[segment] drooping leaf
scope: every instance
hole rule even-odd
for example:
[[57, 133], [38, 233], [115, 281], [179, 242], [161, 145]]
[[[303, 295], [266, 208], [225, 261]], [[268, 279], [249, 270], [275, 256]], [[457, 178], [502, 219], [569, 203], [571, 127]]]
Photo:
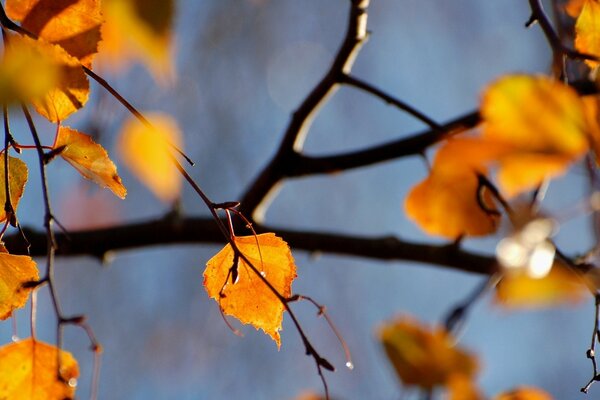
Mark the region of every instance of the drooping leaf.
[[[575, 46], [577, 50], [583, 53], [600, 56], [600, 3], [596, 0], [586, 0], [583, 4], [581, 11], [577, 19], [575, 27]], [[598, 61], [586, 60], [586, 62], [590, 68], [598, 67]]]
[[136, 58], [144, 62], [158, 79], [172, 78], [172, 57], [171, 53], [172, 29], [175, 11], [175, 2], [171, 0], [104, 0], [103, 7], [106, 21], [102, 28], [103, 41], [101, 45], [100, 55], [107, 60], [107, 66], [115, 66], [122, 65], [132, 58]]
[[153, 127], [146, 126], [135, 119], [130, 119], [124, 124], [119, 137], [118, 147], [121, 157], [127, 166], [137, 177], [143, 183], [157, 196], [164, 201], [171, 201], [178, 197], [181, 187], [181, 177], [171, 158], [171, 144], [181, 149], [181, 134], [175, 121], [167, 115], [154, 113], [146, 115]]
[[553, 398], [546, 392], [540, 389], [532, 387], [520, 387], [513, 390], [506, 392], [501, 393], [494, 398], [494, 400], [552, 400]]
[[21, 21], [21, 26], [30, 32], [50, 43], [60, 45], [67, 53], [76, 58], [85, 66], [91, 67], [93, 57], [97, 51], [100, 38], [100, 28], [103, 21], [101, 10], [100, 0], [6, 0], [6, 14], [14, 20]]
[[481, 140], [489, 147], [501, 147], [509, 149], [494, 160], [499, 165], [498, 184], [503, 195], [511, 197], [538, 186], [546, 179], [555, 177], [565, 172], [571, 163], [581, 158], [589, 148], [589, 139], [593, 134], [595, 127], [590, 125], [581, 100], [573, 89], [562, 83], [542, 76], [514, 75], [504, 77], [490, 86], [484, 94], [481, 109], [483, 124], [483, 135]]
[[[16, 211], [20, 200], [23, 194], [28, 177], [28, 170], [26, 164], [19, 159], [9, 156], [8, 161], [8, 173], [10, 197], [12, 208]], [[6, 202], [5, 173], [4, 162], [4, 155], [0, 153], [0, 222], [5, 221], [7, 217], [6, 211], [4, 206]]]
[[405, 201], [406, 215], [414, 221], [425, 231], [430, 234], [455, 239], [463, 235], [476, 236], [486, 235], [495, 231], [497, 227], [498, 217], [493, 213], [494, 203], [488, 189], [480, 187], [477, 173], [485, 174], [485, 167], [477, 165], [476, 159], [461, 152], [469, 146], [466, 138], [459, 141], [450, 140], [438, 151], [429, 176], [411, 190]]
[[496, 287], [496, 302], [504, 307], [515, 308], [535, 308], [550, 307], [565, 304], [573, 304], [581, 301], [589, 294], [588, 286], [592, 284], [587, 278], [571, 270], [557, 261], [555, 261], [553, 266], [547, 275], [540, 278], [533, 277], [525, 271], [508, 271]]
[[0, 63], [0, 102], [7, 104], [24, 102], [28, 103], [42, 98], [57, 85], [60, 77], [60, 69], [45, 44], [40, 44], [32, 39], [16, 35], [10, 35]]
[[[76, 379], [79, 375], [78, 363], [68, 351], [59, 351], [56, 347], [30, 338], [28, 339], [6, 345], [0, 348], [0, 398], [15, 400], [62, 400], [75, 398]], [[58, 357], [60, 353], [60, 364]]]
[[54, 146], [56, 148], [64, 147], [60, 154], [60, 156], [72, 165], [82, 176], [93, 181], [102, 187], [108, 188], [117, 196], [121, 198], [125, 198], [127, 192], [121, 181], [121, 179], [117, 173], [117, 168], [110, 159], [105, 149], [100, 145], [94, 142], [90, 136], [79, 132], [68, 127], [60, 126]]
[[[217, 301], [225, 314], [233, 316], [243, 323], [252, 325], [257, 329], [261, 329], [273, 339], [279, 348], [281, 343], [279, 331], [283, 320], [284, 305], [242, 258], [236, 256], [232, 247], [229, 243], [216, 255], [207, 262], [207, 266], [204, 272], [204, 284], [209, 296]], [[290, 249], [286, 242], [271, 232], [254, 236], [235, 237], [235, 243], [241, 253], [247, 257], [252, 264], [267, 281], [285, 298], [291, 297], [291, 285], [296, 276], [296, 267]], [[232, 276], [232, 267], [236, 271]], [[235, 258], [239, 261], [234, 265]]]
[[[417, 386], [422, 389], [428, 390], [438, 387], [446, 387], [449, 391], [456, 390], [464, 390], [464, 394], [473, 393], [472, 386], [467, 384], [469, 390], [465, 389], [465, 381], [472, 381], [478, 369], [477, 361], [474, 356], [453, 345], [453, 338], [443, 329], [439, 327], [429, 328], [408, 317], [401, 317], [386, 324], [379, 330], [379, 336], [388, 357], [403, 384], [409, 386]], [[451, 393], [451, 398], [460, 398], [460, 393]]]
[[31, 257], [8, 254], [5, 250], [0, 252], [0, 320], [4, 320], [10, 317], [15, 309], [23, 307], [26, 303], [32, 288], [23, 287], [23, 283], [39, 281], [39, 273], [35, 262]]

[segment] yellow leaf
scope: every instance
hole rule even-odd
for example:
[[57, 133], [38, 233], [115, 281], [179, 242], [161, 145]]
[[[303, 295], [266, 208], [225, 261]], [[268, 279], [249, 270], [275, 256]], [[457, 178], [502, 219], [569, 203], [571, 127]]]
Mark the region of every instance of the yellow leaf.
[[[15, 212], [23, 193], [28, 177], [28, 170], [26, 164], [19, 159], [15, 158], [9, 156], [8, 161], [9, 172], [8, 170], [9, 185], [11, 204]], [[5, 221], [7, 217], [4, 205], [6, 202], [5, 177], [4, 158], [4, 154], [0, 154], [0, 222]]]
[[29, 102], [40, 99], [55, 87], [60, 77], [60, 69], [47, 50], [46, 46], [26, 37], [11, 35], [9, 39], [0, 64], [0, 102], [8, 104], [10, 103]]
[[468, 377], [464, 375], [459, 374], [451, 377], [448, 383], [448, 400], [484, 400], [485, 398], [481, 393], [473, 380]]
[[479, 183], [477, 173], [485, 173], [485, 168], [477, 165], [476, 159], [461, 151], [468, 149], [473, 142], [466, 139], [450, 140], [438, 151], [431, 171], [428, 177], [412, 189], [405, 200], [405, 209], [407, 216], [420, 226], [426, 232], [433, 235], [438, 235], [451, 239], [455, 239], [462, 235], [477, 236], [490, 234], [496, 230], [498, 217], [488, 211], [494, 208], [494, 203], [488, 189], [481, 189], [481, 200], [488, 210], [483, 210], [478, 199]]
[[571, 163], [581, 158], [589, 148], [589, 138], [592, 134], [594, 127], [590, 126], [582, 101], [574, 90], [566, 85], [542, 76], [513, 75], [504, 77], [490, 86], [484, 94], [481, 109], [483, 123], [483, 134], [482, 141], [491, 147], [500, 146], [509, 149], [495, 160], [498, 164], [500, 180], [499, 185], [503, 194], [509, 198], [541, 184], [544, 180], [564, 173]]
[[30, 338], [19, 342], [6, 345], [0, 348], [0, 399], [23, 400], [62, 400], [75, 398], [76, 380], [79, 374], [77, 362], [69, 352], [60, 350], [60, 372], [57, 364], [59, 351], [56, 347]]
[[[417, 386], [423, 389], [428, 390], [438, 387], [448, 387], [453, 382], [454, 388], [463, 387], [465, 379], [472, 381], [478, 369], [477, 362], [474, 356], [453, 345], [454, 339], [443, 329], [438, 327], [430, 328], [421, 325], [410, 317], [400, 317], [393, 321], [385, 324], [379, 331], [379, 336], [388, 357], [403, 384]], [[459, 380], [463, 380], [460, 385]]]
[[[234, 251], [229, 243], [216, 255], [207, 262], [207, 266], [204, 272], [204, 284], [209, 296], [217, 301], [225, 314], [233, 316], [243, 323], [252, 325], [257, 329], [261, 329], [274, 340], [279, 348], [281, 343], [279, 333], [283, 319], [284, 305], [267, 286], [242, 259], [234, 266]], [[255, 236], [235, 237], [235, 243], [241, 253], [245, 255], [261, 274], [285, 299], [291, 296], [291, 285], [296, 276], [296, 267], [289, 247], [285, 241], [271, 233], [266, 233]], [[236, 269], [238, 275], [237, 279], [229, 273], [232, 268]]]
[[27, 256], [12, 255], [5, 252], [0, 252], [0, 319], [3, 320], [9, 318], [14, 310], [24, 306], [32, 289], [23, 287], [23, 283], [38, 281], [39, 277], [38, 270], [35, 262], [31, 257]]
[[59, 45], [84, 65], [91, 67], [93, 57], [97, 50], [100, 39], [100, 27], [103, 21], [101, 11], [100, 0], [6, 0], [6, 12], [9, 17], [20, 22], [22, 27], [48, 42]]
[[175, 9], [175, 4], [173, 0], [104, 0], [103, 9], [106, 21], [102, 28], [103, 41], [101, 44], [100, 57], [107, 60], [107, 66], [119, 66], [133, 57], [139, 59], [145, 63], [157, 78], [164, 80], [171, 79], [173, 71], [171, 50], [172, 34], [172, 27]]
[[[600, 56], [600, 3], [596, 0], [586, 0], [577, 19], [575, 27], [575, 46], [578, 51], [596, 56]], [[598, 66], [598, 61], [586, 60], [586, 64], [591, 68]]]
[[121, 179], [117, 173], [117, 168], [108, 156], [108, 154], [102, 146], [94, 142], [91, 137], [70, 128], [61, 126], [58, 132], [54, 148], [65, 147], [59, 155], [72, 165], [82, 176], [93, 181], [102, 187], [108, 188], [117, 196], [121, 198], [125, 198], [127, 192], [121, 181]]
[[501, 306], [512, 308], [538, 308], [555, 306], [567, 303], [577, 303], [584, 299], [589, 292], [588, 285], [591, 285], [587, 278], [571, 270], [567, 267], [555, 261], [549, 273], [541, 278], [533, 277], [525, 271], [518, 270], [514, 271], [508, 271], [496, 287], [496, 300]]
[[584, 4], [587, 0], [569, 0], [567, 4], [564, 7], [564, 8], [568, 15], [574, 18], [576, 18], [581, 12], [582, 8]]
[[546, 392], [540, 389], [532, 387], [520, 387], [513, 390], [506, 392], [501, 393], [494, 398], [494, 400], [552, 400], [552, 397]]
[[127, 166], [137, 177], [143, 183], [157, 196], [164, 201], [171, 201], [178, 197], [181, 189], [181, 176], [171, 158], [171, 145], [181, 149], [181, 134], [175, 121], [167, 115], [155, 113], [146, 115], [153, 127], [149, 127], [132, 118], [124, 124], [118, 140], [118, 148], [121, 157]]

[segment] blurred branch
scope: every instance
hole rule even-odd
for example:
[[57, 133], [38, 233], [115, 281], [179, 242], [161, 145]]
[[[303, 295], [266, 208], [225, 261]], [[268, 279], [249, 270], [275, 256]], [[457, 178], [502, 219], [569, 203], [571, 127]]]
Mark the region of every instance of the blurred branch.
[[[404, 241], [392, 236], [370, 237], [319, 232], [290, 230], [275, 227], [253, 226], [257, 232], [273, 231], [289, 243], [292, 248], [313, 252], [320, 252], [382, 260], [420, 262], [472, 273], [490, 274], [496, 271], [495, 258], [466, 251], [453, 244], [443, 245], [428, 245]], [[204, 218], [167, 218], [91, 230], [70, 232], [66, 234], [55, 232], [58, 256], [78, 256], [87, 255], [102, 259], [111, 251], [130, 249], [160, 245], [211, 243], [223, 246], [223, 235], [211, 217]], [[31, 245], [29, 253], [33, 256], [41, 256], [46, 254], [46, 232], [24, 228]], [[12, 254], [28, 254], [20, 235], [13, 234], [5, 238], [6, 246]]]

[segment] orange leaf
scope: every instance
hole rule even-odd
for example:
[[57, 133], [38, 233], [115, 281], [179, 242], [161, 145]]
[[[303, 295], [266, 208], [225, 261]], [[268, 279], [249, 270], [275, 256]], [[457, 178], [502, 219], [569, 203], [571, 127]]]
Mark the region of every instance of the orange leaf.
[[[577, 19], [575, 27], [575, 47], [579, 52], [600, 56], [600, 3], [596, 0], [586, 0]], [[586, 64], [591, 68], [598, 66], [598, 62], [591, 60], [585, 60]]]
[[0, 347], [0, 398], [15, 400], [52, 400], [75, 399], [76, 379], [79, 375], [78, 363], [69, 352], [60, 350], [60, 372], [57, 365], [58, 358], [56, 353], [59, 351], [56, 347], [30, 338]]
[[549, 307], [567, 303], [577, 303], [584, 299], [589, 292], [588, 287], [591, 283], [586, 277], [574, 272], [567, 267], [555, 261], [555, 262], [548, 274], [540, 278], [533, 277], [525, 271], [508, 271], [496, 287], [496, 300], [501, 306], [512, 308], [534, 308]]
[[102, 146], [94, 142], [90, 136], [79, 132], [68, 127], [60, 126], [54, 148], [65, 147], [59, 155], [72, 165], [82, 176], [93, 181], [102, 187], [108, 188], [117, 196], [121, 198], [125, 198], [127, 192], [121, 181], [121, 179], [117, 173], [117, 168], [108, 156], [108, 154]]
[[567, 4], [563, 6], [568, 15], [574, 18], [576, 18], [580, 14], [584, 4], [587, 0], [569, 0]]
[[464, 381], [461, 385], [457, 384], [460, 380], [472, 380], [478, 369], [477, 362], [474, 356], [453, 345], [454, 340], [444, 329], [424, 327], [410, 317], [401, 317], [391, 322], [386, 324], [380, 329], [379, 336], [387, 355], [403, 384], [417, 386], [423, 389], [429, 390], [439, 386], [448, 387], [451, 391], [453, 387], [448, 385], [453, 381], [454, 388], [463, 387]]
[[520, 387], [515, 389], [508, 392], [504, 392], [497, 395], [493, 400], [552, 400], [552, 397], [546, 392], [540, 389], [532, 387]]
[[103, 21], [101, 11], [100, 0], [6, 0], [6, 12], [9, 17], [20, 22], [22, 27], [48, 42], [59, 45], [84, 65], [91, 67], [93, 57], [97, 50], [100, 39], [100, 27]]
[[566, 85], [542, 76], [513, 75], [501, 78], [487, 89], [482, 100], [481, 112], [484, 123], [482, 141], [491, 147], [500, 146], [510, 150], [498, 156], [495, 161], [499, 164], [499, 185], [504, 195], [511, 197], [540, 185], [544, 180], [564, 173], [571, 163], [581, 158], [589, 148], [589, 137], [593, 134], [594, 127], [590, 125], [583, 103], [574, 90]]
[[[448, 141], [437, 153], [432, 169], [428, 177], [412, 189], [405, 200], [405, 208], [407, 216], [414, 221], [425, 231], [430, 234], [443, 236], [451, 239], [455, 239], [462, 235], [479, 236], [491, 233], [496, 230], [498, 217], [488, 211], [494, 208], [492, 198], [488, 190], [484, 188], [481, 192], [481, 199], [488, 210], [483, 210], [478, 200], [479, 185], [477, 172], [485, 173], [485, 168], [476, 166], [475, 158], [461, 152], [474, 143], [466, 139]], [[484, 154], [480, 151], [473, 153]]]
[[[281, 343], [279, 333], [283, 319], [284, 305], [251, 268], [240, 258], [238, 263], [234, 266], [234, 251], [229, 243], [216, 255], [207, 262], [207, 266], [204, 272], [204, 284], [209, 296], [217, 301], [225, 314], [233, 316], [243, 323], [252, 325], [257, 329], [261, 329], [274, 340], [279, 348]], [[255, 236], [235, 237], [235, 243], [241, 253], [245, 255], [253, 265], [281, 296], [288, 298], [291, 294], [291, 285], [296, 276], [296, 267], [289, 247], [285, 241], [271, 233], [266, 233]], [[230, 272], [232, 267], [237, 269], [238, 277], [234, 284]]]
[[30, 292], [33, 288], [24, 288], [23, 284], [29, 282], [38, 281], [39, 277], [38, 270], [35, 262], [31, 257], [27, 256], [12, 255], [5, 252], [0, 252], [0, 319], [3, 320], [9, 318], [15, 309], [23, 307], [27, 301]]
[[[28, 170], [26, 164], [19, 159], [15, 158], [9, 156], [8, 161], [9, 173], [8, 173], [11, 204], [15, 212], [23, 193], [28, 177]], [[5, 180], [4, 155], [0, 153], [0, 222], [5, 221], [7, 217], [3, 204], [4, 205], [6, 201]]]
[[145, 115], [151, 123], [152, 127], [144, 125], [135, 119], [131, 119], [125, 123], [120, 134], [118, 145], [121, 157], [125, 163], [139, 179], [163, 201], [171, 201], [178, 197], [181, 187], [181, 177], [171, 158], [171, 145], [181, 148], [181, 134], [175, 121], [169, 116], [157, 113]]

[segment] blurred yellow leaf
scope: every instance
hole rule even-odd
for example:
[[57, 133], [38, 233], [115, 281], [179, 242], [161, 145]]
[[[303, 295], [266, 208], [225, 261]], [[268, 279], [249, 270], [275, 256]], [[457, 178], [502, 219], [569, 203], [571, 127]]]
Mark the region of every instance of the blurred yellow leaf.
[[[477, 371], [478, 367], [476, 358], [453, 344], [454, 340], [444, 329], [439, 327], [429, 328], [408, 317], [400, 317], [393, 321], [385, 324], [379, 331], [379, 336], [387, 355], [400, 379], [404, 385], [417, 386], [426, 391], [438, 387], [446, 387], [449, 391], [456, 390], [463, 390], [465, 394], [473, 393], [471, 385], [466, 384], [465, 380], [472, 381]], [[451, 398], [456, 399], [460, 398], [468, 399], [471, 397], [460, 397], [460, 392], [451, 392]]]
[[155, 113], [146, 115], [153, 127], [147, 126], [132, 118], [124, 124], [118, 140], [118, 148], [121, 157], [127, 166], [154, 194], [164, 201], [171, 201], [177, 198], [181, 189], [181, 176], [171, 158], [171, 144], [181, 149], [181, 134], [176, 123], [170, 116]]
[[108, 188], [117, 196], [121, 198], [125, 198], [127, 192], [121, 181], [121, 179], [117, 173], [117, 168], [110, 159], [105, 149], [100, 145], [94, 142], [90, 136], [79, 132], [68, 127], [60, 126], [58, 132], [54, 148], [65, 147], [59, 155], [77, 169], [82, 176], [93, 181], [102, 187]]
[[501, 393], [494, 398], [494, 400], [552, 400], [552, 397], [546, 392], [540, 389], [531, 387], [520, 387], [510, 391]]
[[100, 39], [100, 29], [103, 19], [101, 13], [100, 0], [6, 0], [6, 12], [9, 17], [21, 22], [21, 26], [32, 33], [48, 42], [59, 45], [84, 65], [91, 67], [93, 57], [97, 50]]
[[144, 62], [159, 80], [169, 80], [173, 78], [172, 51], [171, 47], [175, 4], [174, 0], [104, 0], [103, 9], [106, 21], [102, 28], [103, 41], [100, 46], [100, 57], [106, 60], [109, 67], [122, 65], [132, 58], [137, 58]]
[[56, 347], [30, 338], [28, 339], [6, 345], [0, 348], [0, 399], [23, 400], [62, 400], [75, 398], [76, 380], [79, 374], [77, 362], [69, 352], [60, 351], [60, 372], [57, 364], [59, 351]]
[[[283, 319], [284, 305], [267, 286], [241, 258], [234, 266], [235, 254], [233, 249], [229, 243], [221, 251], [208, 261], [204, 274], [204, 284], [209, 296], [217, 301], [225, 314], [233, 316], [243, 323], [252, 325], [257, 329], [261, 329], [273, 339], [279, 348], [281, 344], [280, 334], [281, 326]], [[235, 237], [235, 243], [241, 253], [245, 255], [253, 265], [284, 298], [291, 297], [291, 285], [296, 276], [296, 267], [291, 252], [287, 243], [271, 232], [254, 236]], [[231, 273], [232, 268], [236, 269], [235, 274]]]
[[485, 398], [481, 393], [479, 389], [475, 383], [471, 378], [461, 374], [459, 374], [451, 377], [448, 383], [448, 400], [484, 400]]
[[545, 180], [563, 174], [571, 163], [582, 157], [589, 148], [589, 138], [594, 127], [590, 126], [581, 100], [573, 89], [561, 83], [542, 76], [513, 75], [504, 77], [490, 86], [484, 94], [481, 109], [483, 124], [483, 132], [482, 141], [491, 147], [499, 146], [509, 149], [495, 160], [499, 167], [498, 183], [503, 195], [510, 197], [535, 188]]
[[[0, 319], [3, 320], [9, 318], [15, 309], [23, 307], [26, 303], [32, 288], [24, 288], [23, 283], [39, 281], [39, 274], [36, 264], [31, 257], [8, 254], [5, 250], [0, 253]], [[0, 371], [1, 376], [2, 370]]]
[[425, 231], [430, 234], [443, 236], [451, 239], [455, 239], [463, 235], [476, 236], [486, 235], [495, 231], [497, 227], [498, 217], [488, 211], [494, 209], [494, 203], [488, 189], [482, 187], [480, 199], [488, 210], [484, 210], [478, 200], [479, 184], [477, 173], [485, 173], [485, 167], [476, 165], [476, 159], [463, 152], [468, 150], [472, 141], [465, 139], [449, 140], [437, 153], [429, 176], [411, 190], [405, 201], [405, 210], [408, 217], [414, 221]]
[[[600, 2], [597, 0], [585, 0], [582, 7], [575, 26], [575, 48], [580, 52], [597, 56], [600, 56]], [[591, 68], [598, 66], [598, 61], [586, 60], [586, 64]]]
[[508, 271], [496, 287], [496, 300], [500, 305], [511, 308], [536, 308], [556, 306], [567, 303], [575, 303], [584, 299], [589, 293], [588, 287], [591, 283], [587, 278], [571, 270], [556, 260], [548, 274], [540, 278], [533, 277], [525, 271]]
[[[12, 208], [16, 211], [20, 200], [23, 194], [28, 177], [28, 170], [26, 164], [19, 159], [8, 156], [8, 173], [10, 197]], [[6, 210], [3, 208], [6, 201], [5, 174], [4, 161], [4, 154], [0, 154], [0, 222], [5, 221], [7, 218]]]

